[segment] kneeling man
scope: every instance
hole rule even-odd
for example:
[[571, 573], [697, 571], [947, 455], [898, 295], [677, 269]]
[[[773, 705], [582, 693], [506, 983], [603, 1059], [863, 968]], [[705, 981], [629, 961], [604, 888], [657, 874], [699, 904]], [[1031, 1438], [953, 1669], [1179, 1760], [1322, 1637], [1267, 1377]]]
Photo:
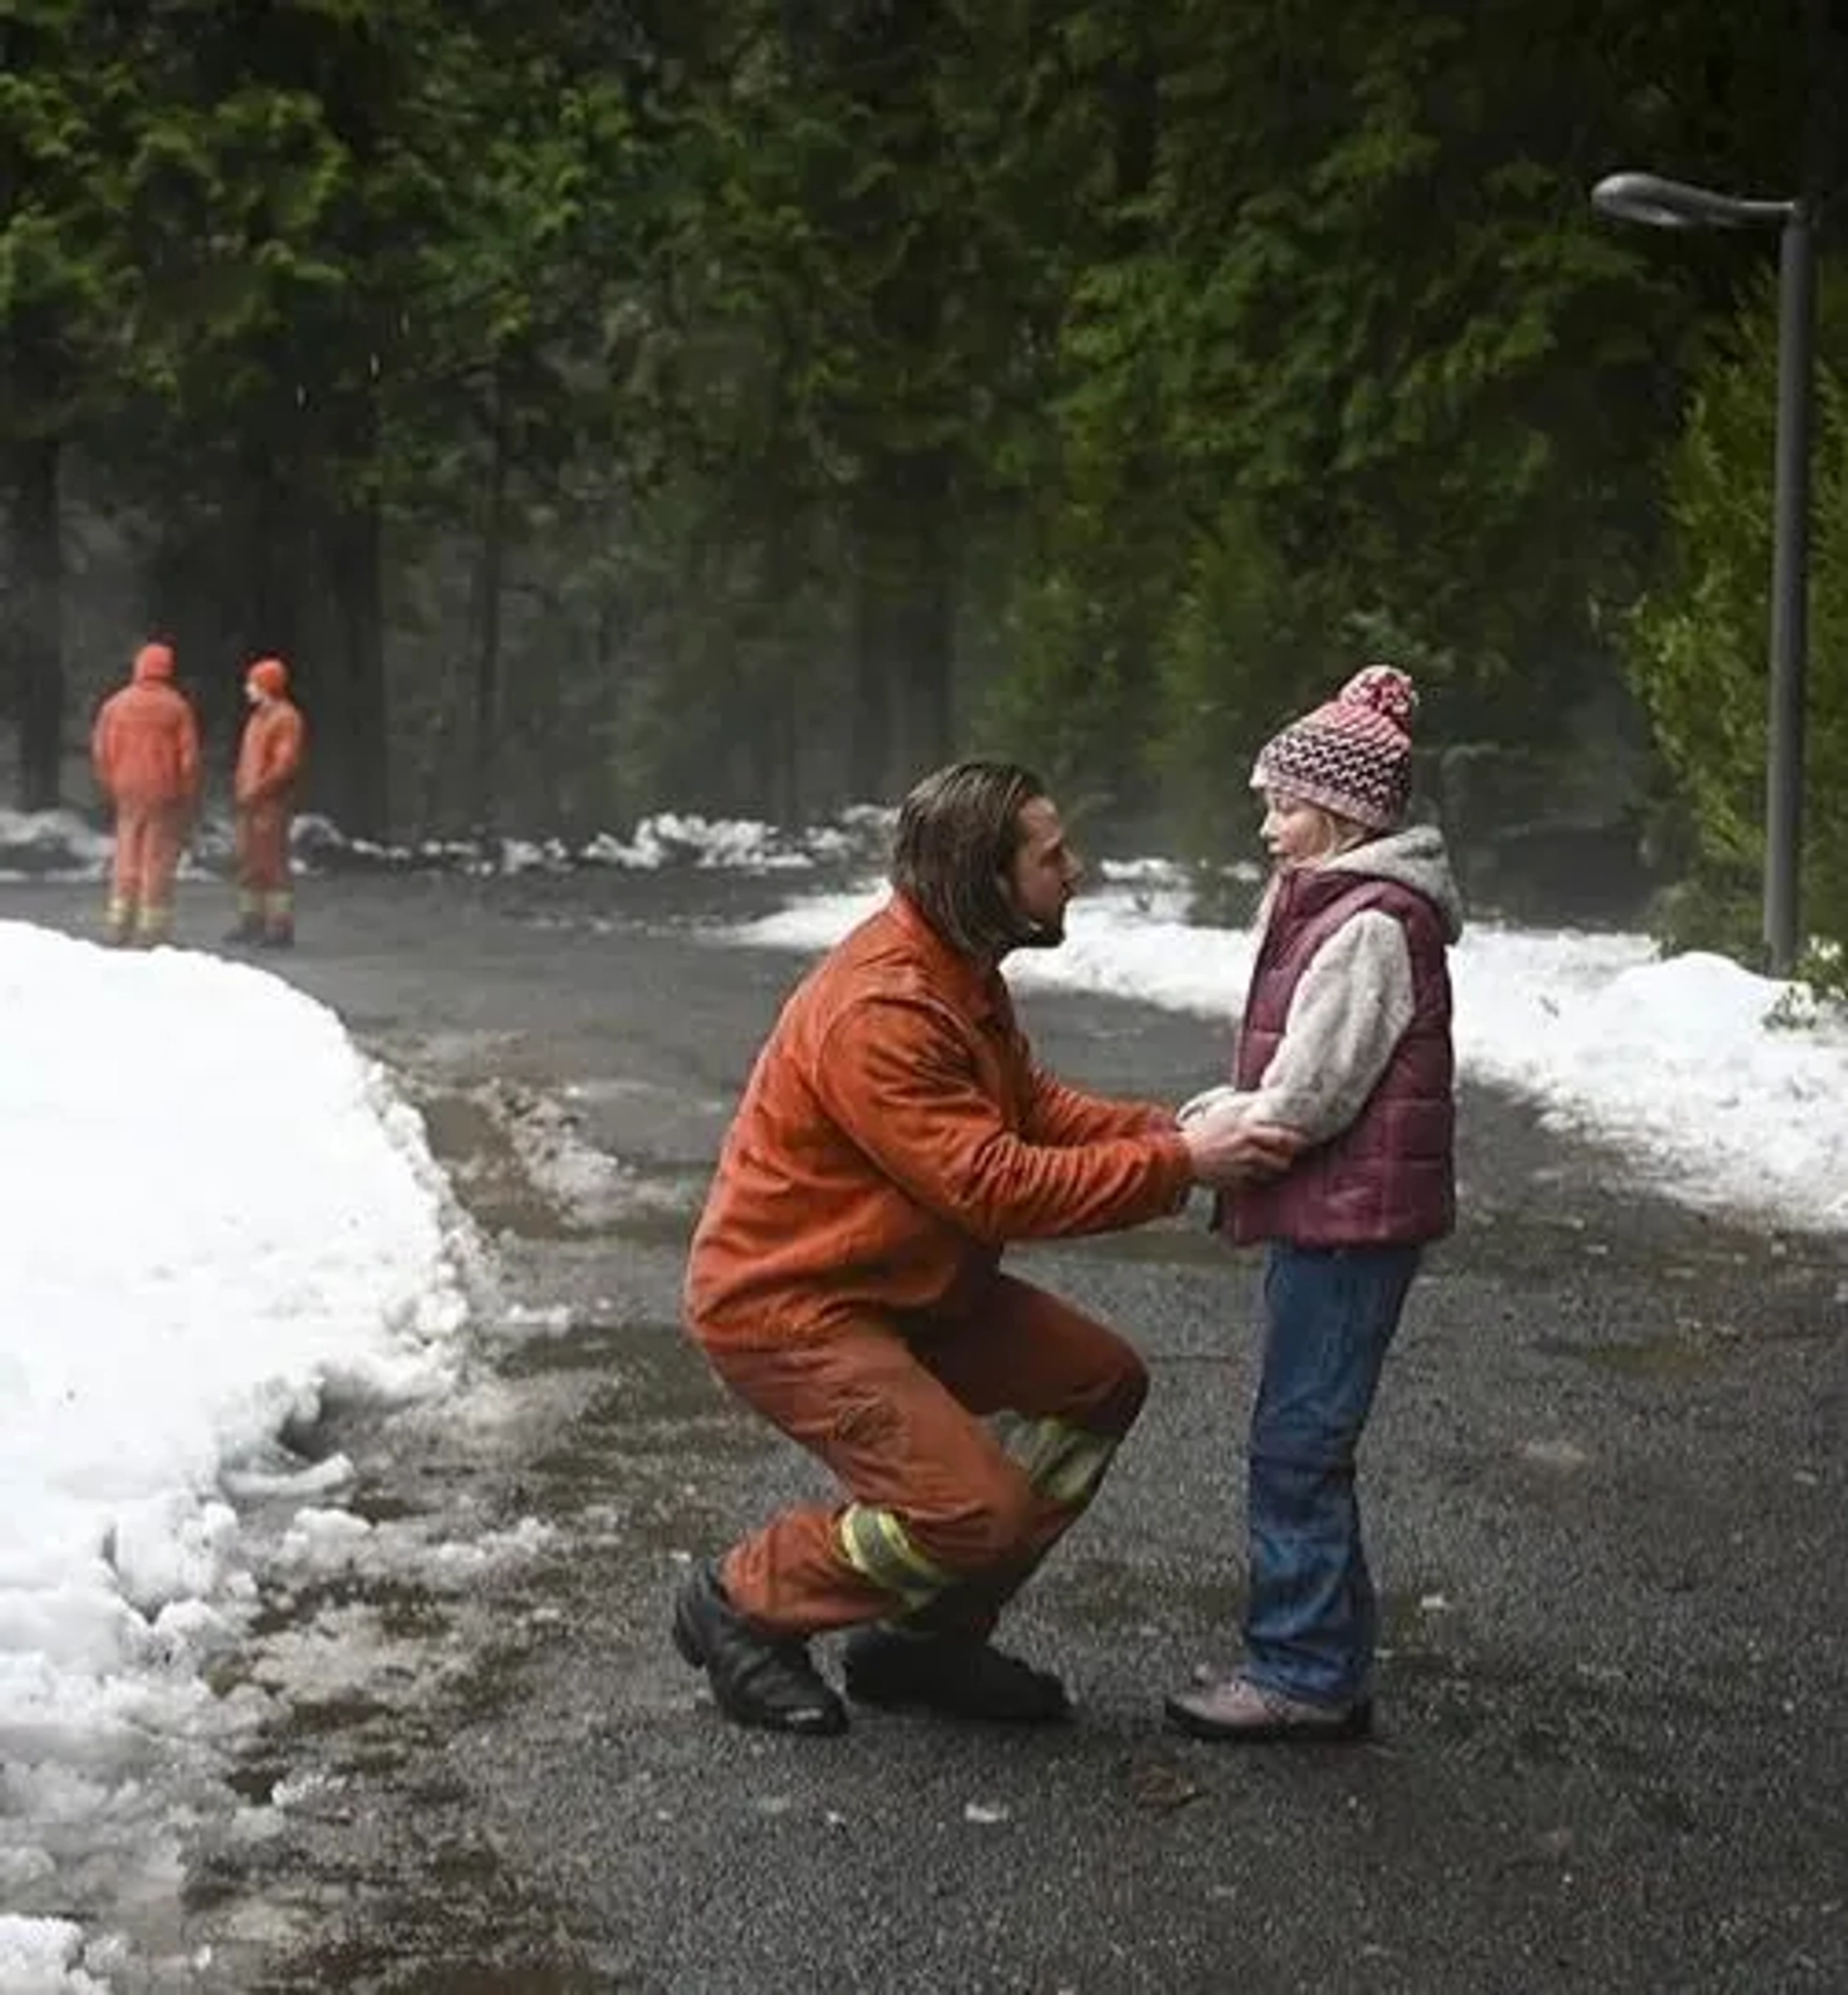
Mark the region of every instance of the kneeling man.
[[1281, 1170], [1300, 1147], [1294, 1133], [1212, 1116], [1181, 1130], [1167, 1108], [1102, 1099], [1064, 1084], [1036, 1063], [998, 967], [1013, 949], [1057, 946], [1081, 868], [1043, 784], [1022, 767], [979, 759], [940, 769], [911, 790], [898, 819], [889, 901], [834, 948], [790, 997], [757, 1061], [727, 1138], [691, 1251], [684, 1299], [689, 1329], [729, 1390], [831, 1468], [846, 1500], [793, 1508], [685, 1579], [674, 1607], [674, 1640], [735, 1722], [807, 1734], [840, 1731], [847, 1712], [810, 1657], [809, 1636], [848, 1628], [843, 1677], [853, 1701], [986, 1719], [1041, 1721], [1066, 1715], [1063, 1682], [991, 1646], [1000, 1609], [1091, 1497], [1143, 1402], [1147, 1374], [1130, 1344], [1061, 1299], [1001, 1271], [1008, 1243], [1125, 1229], [1177, 1210], [1194, 1183], [1221, 1189]]

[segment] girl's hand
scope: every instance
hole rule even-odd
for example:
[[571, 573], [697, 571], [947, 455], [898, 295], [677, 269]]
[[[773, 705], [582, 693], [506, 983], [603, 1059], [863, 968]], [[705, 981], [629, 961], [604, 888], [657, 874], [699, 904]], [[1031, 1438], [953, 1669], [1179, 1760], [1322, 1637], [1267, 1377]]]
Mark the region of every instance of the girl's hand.
[[1180, 1126], [1184, 1127], [1202, 1116], [1237, 1103], [1241, 1097], [1241, 1090], [1229, 1085], [1222, 1085], [1205, 1090], [1189, 1099], [1176, 1111], [1175, 1119]]

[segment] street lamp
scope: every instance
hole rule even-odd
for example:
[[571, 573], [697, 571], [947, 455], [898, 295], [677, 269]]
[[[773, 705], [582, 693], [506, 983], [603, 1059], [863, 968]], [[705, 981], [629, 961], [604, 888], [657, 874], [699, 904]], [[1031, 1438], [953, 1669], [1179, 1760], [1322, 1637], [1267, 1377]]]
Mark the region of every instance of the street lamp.
[[1815, 278], [1811, 217], [1802, 199], [1758, 199], [1733, 196], [1643, 172], [1620, 172], [1601, 180], [1592, 191], [1593, 205], [1602, 214], [1656, 227], [1780, 226], [1781, 243], [1773, 581], [1771, 601], [1762, 931], [1767, 965], [1773, 975], [1788, 975], [1798, 956], [1808, 618], [1808, 561]]

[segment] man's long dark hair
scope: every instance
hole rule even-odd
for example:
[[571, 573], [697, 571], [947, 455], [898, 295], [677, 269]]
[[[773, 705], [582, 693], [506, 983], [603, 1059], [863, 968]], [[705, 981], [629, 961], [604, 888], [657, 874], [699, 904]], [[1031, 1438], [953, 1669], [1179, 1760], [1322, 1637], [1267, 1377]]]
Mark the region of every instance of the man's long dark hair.
[[992, 962], [1029, 937], [1003, 885], [1021, 842], [1020, 812], [1026, 804], [1047, 793], [1036, 774], [1012, 762], [979, 758], [961, 761], [934, 772], [915, 784], [900, 808], [889, 878], [952, 947], [973, 959]]

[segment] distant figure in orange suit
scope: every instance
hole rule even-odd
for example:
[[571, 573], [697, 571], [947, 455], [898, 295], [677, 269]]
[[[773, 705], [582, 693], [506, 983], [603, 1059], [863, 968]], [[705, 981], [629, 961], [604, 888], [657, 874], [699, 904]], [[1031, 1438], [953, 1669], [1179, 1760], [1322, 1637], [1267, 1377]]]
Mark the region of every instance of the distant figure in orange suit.
[[242, 734], [234, 785], [240, 918], [226, 940], [270, 948], [289, 948], [295, 941], [295, 917], [289, 840], [306, 741], [305, 722], [288, 694], [288, 671], [282, 660], [273, 656], [258, 659], [245, 674], [244, 690], [250, 710]]
[[105, 940], [115, 946], [152, 946], [171, 936], [174, 876], [198, 798], [200, 756], [197, 725], [190, 703], [173, 683], [175, 653], [167, 643], [143, 644], [135, 656], [132, 681], [104, 700], [92, 729], [91, 755], [96, 780], [115, 812], [115, 845], [112, 885], [106, 912]]

